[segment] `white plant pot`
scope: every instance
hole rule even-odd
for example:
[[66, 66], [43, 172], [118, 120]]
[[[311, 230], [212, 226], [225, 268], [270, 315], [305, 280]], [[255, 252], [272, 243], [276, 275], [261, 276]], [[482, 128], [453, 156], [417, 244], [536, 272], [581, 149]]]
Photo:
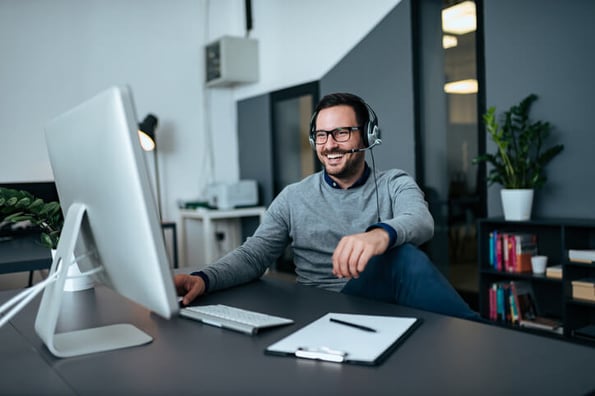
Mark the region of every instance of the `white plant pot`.
[[505, 221], [518, 221], [529, 220], [531, 217], [534, 189], [501, 189], [501, 199], [503, 207]]
[[[77, 263], [73, 263], [68, 267], [67, 278], [64, 284], [64, 291], [72, 292], [76, 291], [80, 291], [90, 289], [94, 287], [94, 282], [91, 276], [85, 276], [81, 273]], [[55, 249], [51, 249], [52, 259], [55, 257], [56, 251]], [[75, 259], [73, 254], [72, 261], [76, 260]], [[67, 265], [71, 263], [65, 263]]]

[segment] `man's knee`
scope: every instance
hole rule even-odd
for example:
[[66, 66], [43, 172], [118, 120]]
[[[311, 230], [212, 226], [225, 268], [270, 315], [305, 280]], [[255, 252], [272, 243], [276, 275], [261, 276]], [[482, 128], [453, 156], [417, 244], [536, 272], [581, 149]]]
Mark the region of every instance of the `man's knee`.
[[405, 244], [393, 249], [395, 251], [390, 260], [393, 267], [401, 276], [405, 275], [410, 276], [421, 276], [435, 270], [435, 267], [425, 253], [415, 246], [410, 244]]

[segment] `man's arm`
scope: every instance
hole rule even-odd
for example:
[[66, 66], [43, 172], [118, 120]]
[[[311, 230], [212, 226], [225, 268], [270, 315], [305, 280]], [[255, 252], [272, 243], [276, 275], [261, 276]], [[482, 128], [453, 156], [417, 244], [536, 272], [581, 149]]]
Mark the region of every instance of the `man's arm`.
[[393, 217], [389, 219], [381, 219], [383, 223], [393, 228], [396, 232], [397, 237], [394, 244], [390, 248], [408, 243], [418, 246], [428, 241], [433, 237], [434, 229], [434, 220], [429, 210], [423, 193], [416, 183], [415, 180], [405, 173], [397, 173], [390, 176], [388, 189], [389, 189], [391, 196]]
[[366, 232], [347, 236], [342, 238], [337, 246], [332, 257], [333, 269], [333, 274], [338, 277], [357, 278], [372, 257], [384, 253], [389, 246], [389, 233], [381, 228], [375, 228]]
[[387, 182], [390, 193], [391, 210], [394, 215], [389, 219], [384, 219], [379, 223], [371, 225], [365, 232], [346, 236], [341, 239], [332, 257], [334, 275], [340, 277], [357, 278], [373, 256], [382, 254], [392, 247], [408, 243], [420, 245], [433, 237], [434, 222], [427, 206], [423, 193], [412, 178], [405, 173], [401, 171], [388, 176]]
[[184, 295], [183, 304], [188, 304], [198, 297], [208, 292], [232, 287], [252, 281], [263, 275], [266, 270], [281, 254], [289, 242], [289, 238], [286, 219], [287, 215], [287, 203], [283, 191], [275, 199], [265, 213], [262, 222], [253, 235], [246, 240], [242, 245], [210, 265], [190, 275], [178, 275], [173, 278], [179, 295]]
[[204, 294], [206, 290], [206, 286], [204, 281], [201, 277], [193, 275], [183, 274], [179, 274], [174, 276], [174, 282], [176, 289], [178, 295], [183, 297], [182, 302], [181, 300], [182, 305], [188, 305], [195, 299], [200, 296]]

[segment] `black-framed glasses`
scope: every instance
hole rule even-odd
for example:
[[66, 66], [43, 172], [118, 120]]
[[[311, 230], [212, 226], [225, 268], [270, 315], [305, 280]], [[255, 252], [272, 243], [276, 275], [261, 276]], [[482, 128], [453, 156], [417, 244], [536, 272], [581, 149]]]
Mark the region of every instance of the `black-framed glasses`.
[[330, 134], [333, 138], [336, 142], [345, 142], [349, 140], [351, 136], [351, 131], [356, 131], [361, 129], [361, 127], [340, 127], [334, 129], [330, 131], [322, 130], [317, 130], [313, 132], [315, 143], [320, 145], [326, 143]]

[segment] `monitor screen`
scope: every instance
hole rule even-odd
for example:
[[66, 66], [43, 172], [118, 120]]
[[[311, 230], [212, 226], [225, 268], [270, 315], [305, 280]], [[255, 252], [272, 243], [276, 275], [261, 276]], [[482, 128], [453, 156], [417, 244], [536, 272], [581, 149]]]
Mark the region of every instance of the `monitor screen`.
[[[56, 356], [71, 356], [108, 349], [130, 346], [125, 340], [138, 330], [130, 325], [80, 330], [75, 334], [55, 333], [56, 324], [65, 274], [62, 263], [70, 264], [72, 255], [76, 256], [81, 272], [96, 270], [95, 280], [167, 319], [178, 311], [178, 304], [158, 213], [137, 132], [138, 122], [130, 89], [126, 87], [112, 87], [51, 121], [46, 128], [46, 143], [65, 222], [50, 275], [57, 275], [57, 281], [46, 287], [36, 322], [36, 331]], [[139, 334], [137, 344], [149, 342], [151, 337]], [[76, 345], [86, 344], [91, 346], [81, 350]], [[106, 343], [115, 345], [100, 346]]]

